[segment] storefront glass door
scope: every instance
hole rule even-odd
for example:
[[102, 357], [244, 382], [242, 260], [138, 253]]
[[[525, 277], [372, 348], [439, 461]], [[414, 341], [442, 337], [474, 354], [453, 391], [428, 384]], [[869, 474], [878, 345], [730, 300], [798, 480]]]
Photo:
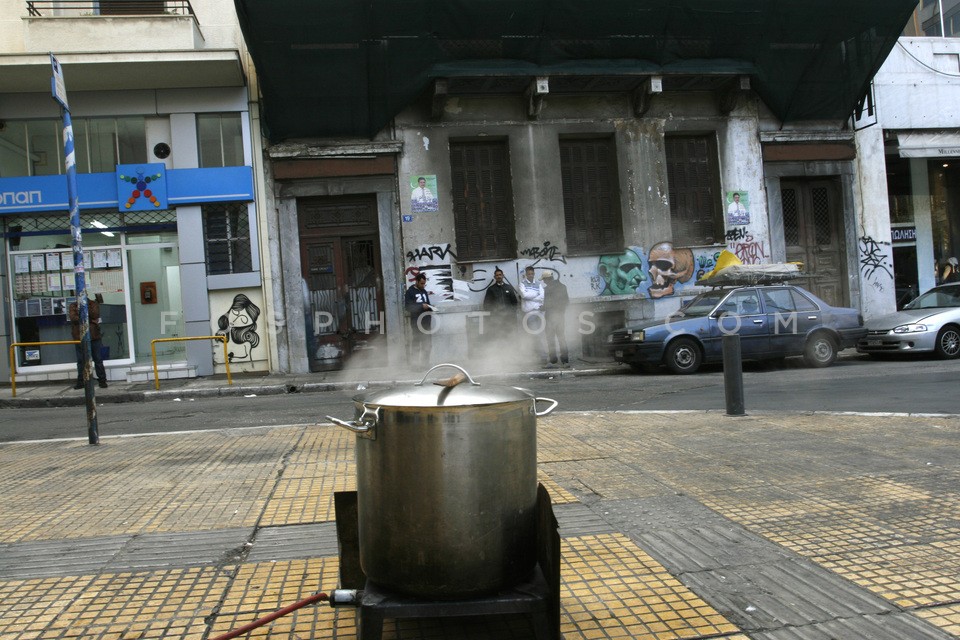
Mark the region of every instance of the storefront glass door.
[[[184, 336], [183, 314], [180, 285], [179, 258], [175, 232], [145, 234], [128, 234], [126, 249], [128, 268], [131, 312], [133, 323], [133, 340], [135, 360], [140, 363], [151, 363], [151, 343], [154, 339], [173, 338]], [[186, 359], [185, 342], [158, 342], [156, 346], [157, 362], [181, 361]]]

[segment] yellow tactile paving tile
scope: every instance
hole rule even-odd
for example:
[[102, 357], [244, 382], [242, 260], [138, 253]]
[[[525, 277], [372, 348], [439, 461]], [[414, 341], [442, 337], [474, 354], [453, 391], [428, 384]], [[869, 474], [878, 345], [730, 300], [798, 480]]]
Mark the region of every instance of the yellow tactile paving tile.
[[[334, 557], [241, 565], [231, 587], [225, 596], [211, 633], [211, 637], [224, 634], [319, 592], [328, 593], [338, 585], [339, 561]], [[355, 637], [354, 611], [350, 610], [346, 616], [322, 602], [314, 606], [307, 606], [247, 634], [246, 638], [311, 638], [317, 640]]]
[[20, 640], [56, 640], [64, 638], [81, 638], [87, 640], [148, 640], [169, 638], [200, 640], [206, 630], [205, 617], [212, 615], [219, 600], [229, 584], [226, 572], [213, 568], [193, 568], [161, 571], [64, 577], [36, 580], [13, 581], [0, 584], [0, 638], [10, 637]]
[[540, 464], [541, 469], [566, 486], [579, 486], [584, 493], [592, 493], [605, 499], [625, 499], [654, 496], [673, 491], [668, 486], [622, 462], [606, 459], [586, 459], [588, 460], [564, 461]]
[[100, 447], [92, 448], [85, 443], [67, 442], [4, 446], [0, 452], [0, 482], [8, 483], [4, 501], [0, 502], [0, 537], [4, 543], [127, 534], [252, 526], [260, 515], [292, 443], [296, 443], [303, 428], [246, 431], [243, 435], [220, 432], [206, 432], [179, 439], [134, 438], [121, 440], [103, 440]]
[[349, 465], [342, 463], [338, 465], [327, 465], [324, 475], [293, 477], [289, 478], [285, 475], [277, 483], [275, 491], [263, 512], [260, 524], [264, 526], [326, 522], [335, 520], [334, 499], [334, 491], [356, 491], [355, 473], [349, 473]]
[[559, 484], [544, 471], [538, 468], [537, 474], [539, 483], [543, 484], [550, 496], [552, 504], [569, 504], [578, 502], [578, 498], [568, 491]]
[[354, 462], [354, 447], [356, 435], [344, 429], [333, 427], [329, 425], [320, 425], [306, 428], [303, 436], [295, 448], [287, 458], [288, 468], [302, 465], [350, 463]]
[[928, 544], [906, 545], [856, 553], [816, 558], [823, 566], [836, 572], [859, 585], [902, 607], [908, 608], [960, 602], [960, 539]]
[[87, 588], [94, 578], [90, 576], [69, 576], [63, 577], [9, 581], [0, 583], [0, 638], [35, 638], [82, 592]]
[[605, 534], [564, 539], [562, 548], [561, 629], [566, 639], [615, 638], [696, 638], [736, 632], [737, 628], [674, 577], [623, 534]]
[[538, 462], [550, 462], [566, 460], [579, 460], [605, 457], [603, 453], [579, 439], [563, 431], [561, 425], [566, 426], [570, 420], [564, 418], [562, 423], [556, 420], [549, 422], [550, 418], [545, 418], [538, 421], [537, 434], [537, 454]]
[[[644, 638], [650, 640], [710, 637], [738, 632], [737, 628], [682, 584], [626, 537], [619, 534], [564, 539], [562, 553], [561, 630], [566, 640], [601, 638]], [[335, 557], [255, 564], [240, 567], [235, 581], [221, 607], [212, 635], [224, 633], [320, 591], [328, 592], [337, 582], [338, 561]], [[384, 640], [444, 638], [530, 638], [530, 628], [524, 619], [485, 617], [389, 621], [384, 626]], [[299, 611], [250, 633], [250, 638], [301, 638], [355, 640], [356, 611], [348, 608], [334, 610], [321, 603]]]
[[914, 611], [915, 615], [957, 637], [960, 637], [960, 604], [952, 604], [954, 605], [931, 607]]

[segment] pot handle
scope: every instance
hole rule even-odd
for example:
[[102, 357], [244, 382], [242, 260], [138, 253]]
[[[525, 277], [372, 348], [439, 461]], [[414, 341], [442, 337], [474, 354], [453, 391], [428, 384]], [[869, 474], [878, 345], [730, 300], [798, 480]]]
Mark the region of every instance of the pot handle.
[[415, 386], [422, 386], [431, 372], [442, 367], [452, 367], [460, 371], [472, 385], [479, 386], [479, 383], [475, 382], [467, 371], [458, 365], [450, 363], [441, 363], [430, 368], [419, 383], [415, 383]]
[[375, 427], [379, 421], [380, 415], [379, 416], [380, 407], [372, 408], [364, 406], [364, 411], [358, 420], [350, 421], [344, 421], [328, 415], [325, 417], [336, 425], [344, 428], [356, 433], [359, 437], [376, 440], [376, 432]]
[[[558, 406], [559, 402], [553, 399], [547, 398], [536, 397], [535, 402], [534, 409], [535, 415], [539, 417], [547, 415], [550, 413]], [[548, 408], [541, 412], [536, 412], [536, 403], [541, 401], [548, 402], [552, 403]]]

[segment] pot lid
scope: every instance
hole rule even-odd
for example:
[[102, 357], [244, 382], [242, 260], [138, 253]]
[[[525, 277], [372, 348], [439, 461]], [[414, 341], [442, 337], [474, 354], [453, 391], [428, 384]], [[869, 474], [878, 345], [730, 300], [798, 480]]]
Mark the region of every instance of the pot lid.
[[[430, 369], [420, 383], [394, 387], [355, 396], [354, 401], [369, 405], [396, 407], [415, 407], [419, 408], [440, 407], [459, 407], [489, 405], [533, 400], [536, 396], [528, 390], [516, 387], [475, 383], [467, 372], [457, 365], [439, 364]], [[432, 371], [441, 367], [453, 367], [462, 372], [450, 378], [426, 381]]]

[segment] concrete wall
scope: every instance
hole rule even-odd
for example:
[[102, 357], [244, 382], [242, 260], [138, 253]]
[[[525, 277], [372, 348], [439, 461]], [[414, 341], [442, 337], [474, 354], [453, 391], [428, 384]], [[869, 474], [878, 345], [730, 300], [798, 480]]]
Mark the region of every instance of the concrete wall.
[[[577, 333], [580, 311], [621, 311], [628, 320], [668, 314], [680, 304], [680, 298], [696, 293], [696, 276], [712, 269], [717, 255], [724, 248], [736, 249], [746, 238], [760, 250], [751, 254], [755, 262], [770, 262], [769, 228], [760, 149], [758, 109], [753, 99], [746, 99], [729, 116], [720, 113], [712, 93], [657, 94], [644, 117], [635, 118], [627, 96], [547, 96], [538, 119], [528, 119], [522, 98], [482, 97], [449, 97], [439, 122], [431, 119], [425, 105], [413, 105], [396, 118], [396, 135], [404, 144], [398, 163], [403, 269], [408, 286], [415, 271], [424, 270], [438, 307], [441, 329], [433, 342], [434, 360], [464, 359], [468, 348], [468, 318], [479, 310], [495, 266], [504, 269], [507, 279], [516, 284], [524, 266], [533, 265], [538, 272], [550, 270], [568, 286], [573, 308], [568, 319], [568, 341], [573, 352], [579, 352], [580, 337]], [[720, 229], [714, 245], [689, 248], [692, 272], [686, 281], [678, 282], [672, 297], [652, 300], [647, 291], [650, 281], [647, 253], [654, 244], [672, 240], [663, 136], [672, 133], [708, 133], [716, 136], [719, 157], [721, 190], [749, 192], [751, 215], [750, 224]], [[449, 143], [452, 138], [503, 139], [508, 143], [518, 255], [501, 260], [466, 262], [458, 261], [452, 203]], [[559, 150], [561, 135], [612, 135], [616, 146], [624, 244], [621, 255], [569, 255], [565, 236]], [[436, 176], [439, 211], [413, 214], [410, 202], [413, 181], [420, 175]], [[608, 282], [609, 266], [637, 263], [631, 287], [612, 289]]]
[[118, 51], [165, 51], [205, 49], [242, 48], [243, 41], [232, 0], [208, 0], [193, 3], [194, 17], [174, 15], [138, 16], [93, 16], [90, 9], [68, 10], [50, 10], [45, 8], [41, 17], [28, 17], [26, 0], [0, 0], [0, 53], [46, 53], [50, 51], [89, 52]]
[[879, 125], [884, 129], [947, 129], [960, 127], [960, 40], [949, 38], [900, 38], [874, 79]]

